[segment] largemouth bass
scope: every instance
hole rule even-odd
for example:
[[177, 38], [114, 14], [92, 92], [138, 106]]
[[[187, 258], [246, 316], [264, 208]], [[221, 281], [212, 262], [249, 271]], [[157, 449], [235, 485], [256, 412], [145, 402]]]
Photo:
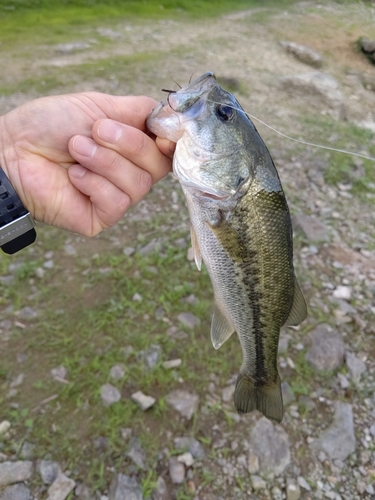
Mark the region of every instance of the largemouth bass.
[[269, 419], [280, 422], [283, 416], [283, 405], [280, 378], [277, 367], [277, 353], [280, 328], [284, 325], [298, 325], [306, 316], [306, 305], [294, 273], [292, 231], [290, 215], [279, 177], [269, 152], [253, 124], [234, 97], [220, 87], [212, 73], [206, 73], [179, 91], [170, 93], [167, 100], [154, 109], [147, 121], [148, 129], [156, 135], [177, 142], [173, 164], [173, 172], [181, 184], [186, 199], [190, 217], [192, 245], [198, 270], [204, 260], [214, 289], [215, 305], [211, 328], [212, 344], [217, 350], [236, 330], [243, 350], [243, 361], [237, 380], [233, 401], [239, 413], [247, 413], [257, 409]]

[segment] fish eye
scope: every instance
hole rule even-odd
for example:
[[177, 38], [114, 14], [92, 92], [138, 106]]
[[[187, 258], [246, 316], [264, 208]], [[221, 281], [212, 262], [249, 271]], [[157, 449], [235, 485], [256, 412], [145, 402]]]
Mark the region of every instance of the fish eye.
[[218, 106], [217, 111], [218, 116], [225, 121], [232, 121], [235, 115], [235, 111], [232, 106], [226, 105], [225, 104], [223, 105]]

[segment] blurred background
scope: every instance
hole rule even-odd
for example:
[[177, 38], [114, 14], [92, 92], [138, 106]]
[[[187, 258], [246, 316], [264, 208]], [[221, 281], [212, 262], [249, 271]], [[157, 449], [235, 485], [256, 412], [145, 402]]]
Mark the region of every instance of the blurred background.
[[[114, 228], [90, 239], [38, 224], [38, 242], [15, 256], [0, 255], [0, 500], [129, 499], [176, 500], [261, 499], [375, 499], [375, 161], [295, 143], [254, 121], [274, 158], [293, 217], [296, 273], [310, 309], [307, 320], [298, 327], [281, 330], [279, 358], [285, 405], [285, 419], [276, 427], [257, 413], [243, 416], [236, 415], [232, 399], [236, 377], [243, 358], [235, 335], [218, 352], [212, 348], [209, 332], [214, 297], [206, 270], [198, 272], [191, 256], [188, 213], [178, 183], [169, 175]], [[234, 94], [245, 110], [290, 137], [375, 157], [375, 5], [373, 1], [224, 0], [220, 1], [189, 0], [100, 1], [0, 0], [0, 114], [39, 96], [94, 90], [117, 95], [144, 94], [163, 100], [162, 88], [176, 89], [206, 71], [213, 71], [222, 86]]]

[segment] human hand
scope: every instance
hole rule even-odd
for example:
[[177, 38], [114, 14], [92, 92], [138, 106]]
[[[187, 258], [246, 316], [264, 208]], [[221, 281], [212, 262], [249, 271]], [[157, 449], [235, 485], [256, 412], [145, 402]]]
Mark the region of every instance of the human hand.
[[155, 141], [146, 134], [145, 122], [148, 115], [157, 103], [149, 97], [118, 97], [92, 92], [40, 98], [30, 102], [0, 117], [0, 164], [25, 206], [36, 219], [55, 226], [90, 236], [94, 235], [118, 222], [130, 206], [140, 201], [153, 185], [170, 171], [173, 147], [169, 143], [159, 140]]

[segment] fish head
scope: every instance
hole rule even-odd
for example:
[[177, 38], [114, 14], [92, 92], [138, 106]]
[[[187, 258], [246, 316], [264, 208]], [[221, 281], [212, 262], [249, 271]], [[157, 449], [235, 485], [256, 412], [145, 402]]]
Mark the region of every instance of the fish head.
[[[167, 100], [154, 109], [147, 121], [148, 129], [158, 136], [177, 142], [173, 165], [174, 173], [184, 188], [192, 191], [197, 195], [213, 199], [226, 200], [238, 197], [246, 191], [255, 174], [254, 167], [256, 154], [262, 142], [254, 126], [233, 95], [223, 89], [219, 86], [213, 73], [208, 72], [178, 91], [170, 93]], [[246, 145], [251, 144], [250, 148]]]

